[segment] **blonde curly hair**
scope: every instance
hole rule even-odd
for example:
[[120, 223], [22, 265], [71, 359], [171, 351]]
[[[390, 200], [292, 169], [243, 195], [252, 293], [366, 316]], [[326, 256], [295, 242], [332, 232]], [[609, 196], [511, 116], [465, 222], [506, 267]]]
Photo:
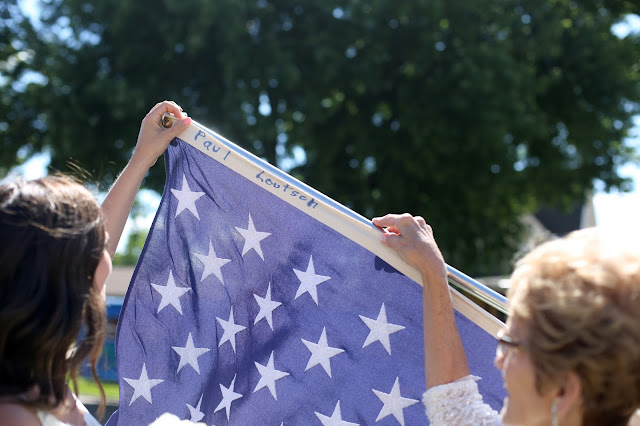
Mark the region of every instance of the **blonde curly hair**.
[[640, 251], [638, 247], [624, 246], [605, 237], [601, 231], [593, 228], [574, 232], [566, 237], [548, 242], [538, 247], [519, 261], [512, 276], [511, 287], [508, 294], [512, 319], [524, 323], [528, 333], [526, 347], [536, 372], [536, 386], [539, 393], [564, 373], [573, 371], [580, 377], [582, 389], [583, 424], [625, 425], [640, 403]]

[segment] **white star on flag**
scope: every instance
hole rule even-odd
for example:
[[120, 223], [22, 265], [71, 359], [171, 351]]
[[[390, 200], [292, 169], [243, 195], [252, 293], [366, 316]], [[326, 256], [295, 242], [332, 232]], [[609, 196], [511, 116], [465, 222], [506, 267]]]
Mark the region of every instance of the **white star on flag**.
[[163, 286], [157, 284], [151, 283], [151, 285], [162, 297], [158, 307], [158, 313], [167, 306], [172, 305], [182, 316], [182, 310], [179, 298], [192, 289], [188, 287], [177, 287], [171, 271], [170, 269], [167, 284]]
[[273, 356], [274, 352], [272, 351], [268, 362], [266, 366], [261, 365], [257, 362], [254, 363], [261, 377], [258, 382], [255, 389], [254, 388], [254, 393], [263, 388], [267, 386], [275, 400], [277, 400], [276, 389], [275, 385], [276, 381], [280, 379], [289, 375], [289, 373], [278, 370], [275, 369]]
[[225, 259], [217, 257], [211, 241], [210, 240], [209, 247], [209, 251], [207, 255], [196, 253], [194, 253], [196, 257], [199, 261], [203, 263], [204, 267], [201, 278], [201, 282], [210, 275], [212, 274], [219, 279], [222, 284], [224, 285], [221, 269], [221, 267], [230, 262], [230, 259]]
[[246, 329], [246, 327], [235, 323], [233, 313], [233, 307], [231, 307], [230, 313], [229, 320], [224, 320], [220, 318], [216, 317], [216, 318], [224, 330], [223, 335], [219, 343], [219, 347], [226, 342], [230, 341], [232, 347], [235, 354], [236, 344], [235, 337], [237, 333], [241, 331]]
[[331, 378], [331, 368], [330, 359], [344, 351], [343, 349], [335, 348], [328, 345], [326, 333], [326, 328], [323, 328], [321, 336], [317, 344], [301, 338], [302, 341], [311, 353], [311, 356], [306, 367], [305, 371], [316, 365], [320, 364], [328, 375]]
[[401, 425], [404, 426], [404, 420], [403, 409], [412, 405], [418, 402], [418, 400], [411, 399], [402, 397], [400, 393], [399, 382], [399, 378], [396, 378], [395, 382], [391, 391], [389, 394], [376, 390], [372, 389], [379, 399], [383, 402], [383, 406], [376, 420], [376, 422], [392, 414]]
[[316, 275], [312, 257], [311, 255], [306, 272], [294, 269], [293, 270], [301, 283], [298, 289], [294, 300], [306, 292], [310, 294], [316, 305], [318, 305], [317, 286], [322, 283], [330, 279], [331, 277], [319, 275]]
[[266, 294], [264, 298], [261, 297], [254, 293], [254, 297], [260, 308], [260, 310], [255, 318], [254, 325], [258, 323], [260, 320], [265, 319], [273, 331], [272, 315], [273, 311], [283, 303], [271, 300], [271, 287], [269, 282], [268, 288]]
[[143, 363], [141, 374], [139, 379], [135, 379], [125, 378], [124, 379], [134, 390], [134, 392], [129, 405], [131, 405], [137, 398], [141, 396], [145, 399], [151, 404], [152, 402], [151, 389], [155, 386], [164, 381], [160, 379], [149, 379], [146, 368], [146, 364]]
[[176, 374], [180, 371], [183, 366], [187, 365], [191, 365], [198, 374], [200, 374], [199, 366], [198, 361], [198, 357], [211, 350], [208, 348], [199, 348], [195, 347], [193, 342], [192, 333], [189, 333], [187, 341], [185, 347], [180, 347], [172, 346], [172, 349], [180, 356], [180, 360], [178, 368]]
[[235, 375], [228, 389], [224, 385], [220, 384], [220, 388], [223, 396], [223, 399], [217, 407], [214, 412], [218, 412], [223, 408], [225, 408], [228, 421], [230, 416], [230, 407], [232, 402], [242, 397], [243, 395], [235, 392], [234, 389], [236, 376]]
[[368, 327], [370, 331], [363, 345], [363, 348], [374, 342], [379, 341], [389, 354], [391, 356], [391, 349], [389, 335], [404, 329], [405, 327], [399, 325], [388, 323], [387, 320], [385, 305], [383, 303], [380, 309], [379, 314], [376, 320], [365, 317], [361, 315], [359, 316]]
[[258, 231], [255, 229], [251, 215], [249, 214], [248, 228], [244, 229], [239, 227], [234, 228], [241, 234], [244, 239], [244, 245], [242, 253], [242, 257], [253, 248], [263, 261], [264, 258], [260, 243], [263, 240], [272, 233]]
[[171, 189], [171, 191], [178, 200], [178, 205], [176, 209], [175, 217], [177, 217], [180, 213], [186, 209], [188, 210], [199, 220], [199, 215], [195, 203], [196, 199], [197, 200], [205, 194], [204, 192], [197, 192], [191, 191], [187, 182], [186, 176], [183, 174], [183, 182], [181, 190]]
[[190, 421], [193, 422], [198, 422], [204, 418], [204, 413], [199, 410], [201, 410], [202, 394], [201, 397], [196, 407], [195, 408], [189, 404], [186, 404], [188, 409], [190, 413]]
[[321, 422], [323, 426], [359, 426], [359, 423], [353, 423], [342, 420], [341, 414], [340, 401], [338, 401], [332, 414], [330, 418], [326, 416], [317, 412], [315, 412], [316, 415]]

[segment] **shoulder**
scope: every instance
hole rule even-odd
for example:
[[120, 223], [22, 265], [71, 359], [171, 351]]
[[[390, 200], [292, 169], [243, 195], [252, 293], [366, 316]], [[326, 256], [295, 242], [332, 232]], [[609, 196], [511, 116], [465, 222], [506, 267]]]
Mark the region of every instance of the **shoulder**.
[[0, 402], [0, 426], [40, 426], [41, 424], [35, 412], [19, 404], [3, 402]]

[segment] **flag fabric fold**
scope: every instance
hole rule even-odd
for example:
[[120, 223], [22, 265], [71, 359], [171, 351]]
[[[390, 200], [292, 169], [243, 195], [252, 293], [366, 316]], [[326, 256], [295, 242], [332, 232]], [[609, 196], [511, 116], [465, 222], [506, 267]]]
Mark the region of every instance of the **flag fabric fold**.
[[[183, 419], [218, 425], [301, 425], [428, 424], [421, 401], [425, 386], [421, 286], [383, 259], [374, 229], [365, 229], [347, 237], [341, 231], [355, 229], [355, 213], [329, 207], [325, 197], [243, 151], [203, 127], [194, 126], [171, 143], [165, 155], [167, 178], [163, 197], [134, 274], [119, 319], [116, 350], [121, 404], [109, 425], [146, 425], [167, 411]], [[486, 402], [499, 410], [504, 394], [499, 374], [492, 364], [496, 342], [488, 331], [458, 311], [456, 317], [473, 373], [484, 378], [478, 383]], [[234, 164], [252, 163], [247, 171], [234, 170]], [[360, 241], [358, 234], [374, 235]]]

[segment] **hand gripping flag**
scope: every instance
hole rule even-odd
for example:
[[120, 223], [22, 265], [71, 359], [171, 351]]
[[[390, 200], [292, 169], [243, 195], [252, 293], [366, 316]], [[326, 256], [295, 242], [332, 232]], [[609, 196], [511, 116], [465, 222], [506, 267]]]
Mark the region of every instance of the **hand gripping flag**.
[[[167, 178], [163, 197], [137, 266], [120, 315], [117, 336], [117, 364], [120, 392], [120, 409], [110, 420], [109, 425], [146, 425], [167, 411], [183, 419], [218, 425], [428, 425], [421, 399], [425, 389], [424, 354], [420, 275], [378, 242], [379, 232], [370, 222], [196, 123], [172, 142], [165, 154]], [[456, 317], [473, 374], [484, 377], [478, 384], [486, 402], [499, 410], [504, 393], [498, 372], [492, 365], [496, 342], [492, 335], [501, 324], [457, 293], [454, 297]]]

